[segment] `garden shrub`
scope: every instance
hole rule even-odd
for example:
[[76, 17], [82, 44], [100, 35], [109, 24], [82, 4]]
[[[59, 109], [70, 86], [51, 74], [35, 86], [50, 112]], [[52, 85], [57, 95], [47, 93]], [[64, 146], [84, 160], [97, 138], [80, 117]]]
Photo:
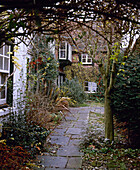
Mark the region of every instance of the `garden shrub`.
[[119, 69], [119, 73], [118, 73], [115, 86], [112, 92], [112, 107], [113, 113], [118, 123], [122, 123], [122, 129], [126, 128], [128, 132], [128, 142], [131, 146], [132, 147], [140, 147], [140, 121], [140, 102], [139, 104], [140, 98], [140, 73], [140, 69], [139, 56], [133, 56], [129, 57], [125, 63], [124, 65], [123, 63]]
[[57, 87], [56, 86], [55, 81], [58, 75], [58, 66], [59, 68], [58, 62], [55, 58], [53, 53], [52, 50], [54, 47], [53, 38], [52, 38], [48, 36], [40, 35], [35, 37], [33, 41], [33, 46], [28, 52], [31, 57], [29, 62], [28, 60], [28, 69], [27, 96], [26, 95], [27, 100], [26, 105], [28, 109], [27, 116], [28, 121], [45, 128], [50, 128], [50, 124], [52, 123], [53, 119], [55, 123], [57, 123], [61, 120], [63, 115], [62, 116], [59, 112], [55, 112], [56, 99], [57, 99], [59, 92]]
[[85, 93], [81, 84], [80, 84], [78, 80], [74, 79], [70, 80], [67, 80], [64, 82], [62, 87], [61, 88], [61, 92], [63, 96], [68, 97], [69, 97], [78, 103], [84, 103], [87, 97]]
[[29, 164], [31, 158], [32, 160], [32, 157], [30, 153], [25, 149], [20, 146], [9, 146], [4, 143], [4, 141], [0, 143], [0, 166], [2, 170], [12, 169], [17, 170], [22, 169], [20, 170], [24, 169], [28, 169], [27, 168], [29, 169], [28, 164]]
[[38, 126], [34, 124], [28, 123], [26, 120], [26, 116], [24, 112], [20, 112], [16, 113], [17, 112], [12, 112], [9, 117], [5, 120], [3, 122], [3, 129], [2, 136], [1, 138], [6, 140], [6, 144], [10, 146], [21, 146], [29, 151], [33, 155], [35, 154], [43, 148], [43, 145], [45, 141], [46, 137], [49, 133], [45, 128]]
[[95, 81], [99, 78], [98, 77], [99, 72], [97, 67], [85, 67], [83, 64], [79, 63], [72, 63], [72, 65], [69, 65], [65, 67], [64, 72], [66, 76], [67, 79], [70, 80], [71, 80], [76, 77], [78, 80], [83, 86], [84, 88], [85, 81], [92, 82], [97, 82]]
[[[47, 90], [47, 93], [48, 94], [39, 92], [34, 94], [35, 93], [30, 93], [30, 97], [29, 95], [28, 98], [26, 105], [27, 109], [26, 115], [27, 117], [27, 121], [48, 129], [50, 129], [50, 124], [52, 124], [53, 120], [56, 123], [60, 123], [58, 122], [62, 119], [63, 115], [62, 115], [55, 109], [56, 107], [57, 102], [56, 99], [58, 99], [58, 93], [57, 88], [53, 88], [49, 89], [49, 93]], [[54, 116], [55, 113], [55, 117]], [[55, 118], [55, 120], [53, 119]]]

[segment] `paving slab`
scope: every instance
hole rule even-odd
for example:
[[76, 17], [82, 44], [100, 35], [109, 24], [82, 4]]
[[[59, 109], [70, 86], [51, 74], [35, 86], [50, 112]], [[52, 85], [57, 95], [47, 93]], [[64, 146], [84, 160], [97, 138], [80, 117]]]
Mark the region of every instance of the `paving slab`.
[[75, 170], [75, 168], [73, 169], [74, 168], [67, 169], [69, 168], [51, 168], [39, 167], [34, 167], [33, 170]]
[[[86, 119], [84, 120], [77, 120], [77, 124], [78, 122], [81, 123], [82, 123], [86, 125], [87, 123], [88, 125], [88, 120]], [[75, 122], [75, 124], [76, 124], [76, 123]]]
[[70, 111], [73, 113], [71, 114], [75, 114], [79, 111], [79, 107], [73, 107], [75, 108], [70, 108]]
[[65, 117], [66, 121], [76, 121], [77, 119], [77, 117], [71, 116], [67, 116]]
[[80, 135], [71, 135], [71, 139], [81, 139], [82, 137], [81, 133]]
[[84, 125], [82, 124], [76, 124], [72, 127], [77, 128], [84, 128]]
[[87, 107], [88, 108], [83, 108], [79, 109], [78, 113], [81, 115], [82, 114], [88, 114], [91, 109]]
[[74, 125], [73, 127], [78, 128], [86, 128], [84, 127], [88, 124], [84, 121], [80, 121], [78, 120]]
[[73, 117], [78, 118], [79, 117], [79, 113], [75, 113], [77, 114], [73, 114]]
[[83, 155], [84, 154], [79, 151], [79, 147], [71, 145], [72, 146], [63, 146], [58, 149], [57, 154], [59, 156], [78, 156], [76, 157], [80, 156], [79, 157]]
[[78, 119], [79, 120], [87, 120], [88, 116], [89, 115], [81, 114], [80, 115]]
[[72, 145], [78, 146], [80, 144], [81, 140], [79, 139], [70, 139], [68, 146], [69, 144], [69, 146]]
[[45, 168], [65, 168], [68, 160], [67, 161], [67, 157], [62, 157], [48, 156], [38, 156], [38, 158], [40, 161], [41, 162], [40, 165], [44, 165]]
[[57, 126], [57, 129], [59, 129], [71, 127], [76, 123], [73, 121], [69, 122], [71, 121], [66, 121]]
[[68, 143], [70, 139], [70, 137], [64, 136], [52, 136], [50, 137], [51, 141], [52, 144], [64, 145], [68, 145]]
[[60, 135], [60, 136], [64, 135], [65, 131], [66, 133], [67, 128], [59, 129], [56, 128], [51, 134], [51, 136], [56, 136]]
[[68, 163], [66, 167], [67, 168], [74, 168], [78, 169], [81, 168], [82, 164], [82, 158], [80, 157], [72, 157], [68, 159]]
[[81, 134], [81, 128], [76, 128], [72, 127], [74, 128], [68, 128], [68, 131], [67, 129], [66, 134], [74, 134], [72, 135], [76, 134], [75, 135], [79, 134], [77, 135]]
[[57, 129], [67, 128], [66, 129], [70, 127], [73, 127], [74, 126], [76, 122], [73, 122], [69, 123], [71, 122], [68, 122], [61, 124], [57, 126]]

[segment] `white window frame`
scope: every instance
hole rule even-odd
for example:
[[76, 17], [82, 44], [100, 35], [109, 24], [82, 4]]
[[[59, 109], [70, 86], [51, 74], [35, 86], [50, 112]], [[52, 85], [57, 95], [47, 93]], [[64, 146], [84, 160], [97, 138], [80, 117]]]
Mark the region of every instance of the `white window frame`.
[[68, 60], [72, 62], [72, 48], [70, 44], [68, 44], [69, 48], [68, 55]]
[[[6, 46], [4, 46], [0, 49], [2, 49], [2, 53], [0, 54], [0, 58], [2, 58], [3, 64], [2, 63], [2, 68], [0, 68], [0, 87], [2, 87], [3, 86], [2, 81], [2, 74], [6, 74], [8, 76], [10, 72], [10, 54], [5, 54], [5, 50]], [[1, 91], [0, 94], [0, 105], [6, 103], [7, 93], [7, 82], [4, 86], [5, 90], [5, 98], [1, 98]], [[6, 70], [5, 67], [5, 58], [8, 59], [8, 67]], [[8, 46], [8, 52], [10, 52], [10, 46]]]
[[[67, 58], [67, 42], [63, 41], [61, 43], [60, 41], [59, 52], [59, 59], [61, 59], [66, 60]], [[65, 48], [63, 49], [61, 48], [61, 44], [64, 43], [65, 44]], [[65, 57], [63, 57], [61, 56], [61, 52], [65, 52]]]
[[64, 82], [64, 76], [62, 75], [58, 75], [57, 81], [57, 85], [60, 89], [61, 86]]
[[[85, 81], [85, 84], [84, 89], [89, 89], [84, 91], [86, 92], [84, 93], [96, 93], [97, 91], [97, 83], [93, 82], [91, 82]], [[87, 84], [87, 85], [86, 86], [86, 84]]]
[[[87, 55], [89, 54], [82, 54], [81, 56], [81, 60], [82, 64], [92, 64], [92, 59], [92, 58]], [[88, 60], [89, 58], [91, 61], [89, 63]], [[85, 59], [86, 59], [86, 61], [82, 61]], [[85, 58], [84, 59], [84, 57], [85, 57]]]

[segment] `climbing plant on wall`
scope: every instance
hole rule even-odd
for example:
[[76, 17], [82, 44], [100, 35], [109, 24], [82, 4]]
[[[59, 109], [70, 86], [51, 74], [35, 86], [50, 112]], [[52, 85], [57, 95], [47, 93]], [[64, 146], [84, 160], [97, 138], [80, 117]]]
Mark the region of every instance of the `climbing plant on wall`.
[[31, 55], [31, 59], [28, 66], [29, 68], [29, 70], [28, 77], [33, 90], [38, 91], [42, 89], [40, 88], [45, 88], [51, 84], [53, 84], [54, 80], [57, 78], [58, 72], [58, 64], [55, 58], [54, 59], [53, 49], [54, 45], [53, 44], [53, 39], [49, 38], [51, 37], [41, 36], [37, 36], [39, 37], [36, 37], [32, 44], [32, 47], [29, 53]]
[[78, 63], [74, 63], [70, 66], [68, 66], [66, 67], [64, 73], [65, 71], [66, 77], [67, 79], [72, 80], [73, 78], [77, 78], [80, 83], [84, 86], [84, 82], [87, 81], [93, 82], [97, 82], [98, 77], [97, 79], [98, 72], [99, 74], [98, 68], [94, 67], [84, 67], [82, 64]]

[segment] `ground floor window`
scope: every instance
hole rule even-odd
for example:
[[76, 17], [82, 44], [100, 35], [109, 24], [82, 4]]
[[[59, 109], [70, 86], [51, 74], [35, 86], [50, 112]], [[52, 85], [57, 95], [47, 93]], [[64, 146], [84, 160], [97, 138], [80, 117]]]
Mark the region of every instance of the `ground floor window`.
[[57, 79], [57, 86], [60, 88], [64, 81], [64, 75], [59, 75]]
[[0, 48], [0, 105], [4, 104], [6, 103], [7, 91], [7, 83], [5, 82], [10, 70], [10, 54], [7, 53], [10, 52], [10, 47], [8, 46], [2, 46], [4, 47]]
[[97, 92], [97, 83], [93, 82], [91, 82], [85, 81], [84, 91], [87, 93], [93, 93]]
[[[0, 90], [1, 88], [0, 93], [0, 105], [6, 103], [7, 89], [7, 84], [5, 82], [7, 76], [8, 75], [4, 73], [0, 73]], [[4, 85], [4, 83], [5, 83], [5, 84]]]

